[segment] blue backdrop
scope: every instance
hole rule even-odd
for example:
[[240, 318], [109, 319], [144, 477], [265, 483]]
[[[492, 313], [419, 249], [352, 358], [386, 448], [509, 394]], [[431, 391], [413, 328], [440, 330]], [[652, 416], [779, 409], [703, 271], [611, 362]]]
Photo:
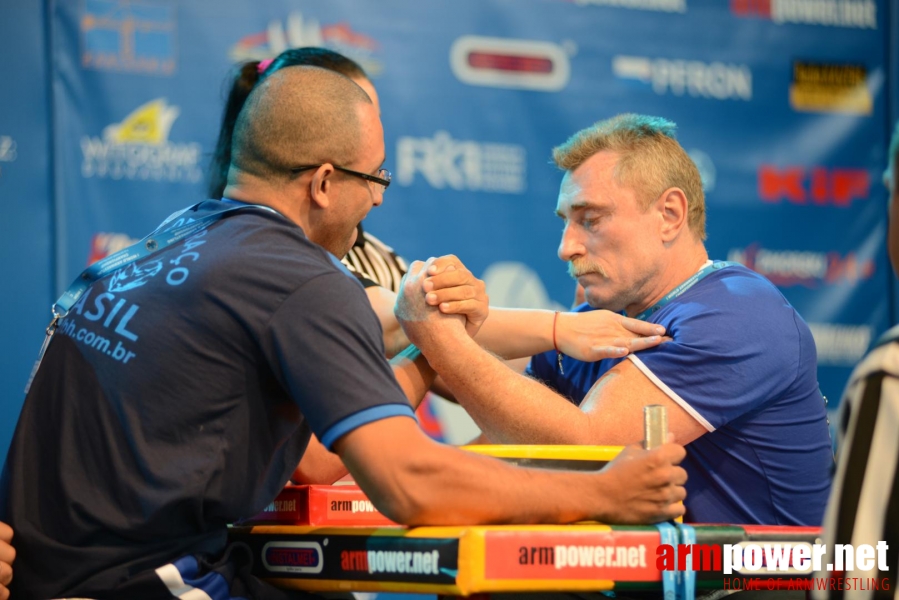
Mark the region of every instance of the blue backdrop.
[[884, 0], [446, 0], [440, 2], [271, 0], [264, 3], [241, 0], [94, 0], [25, 2], [0, 1], [0, 82], [0, 198], [4, 207], [0, 243], [6, 265], [0, 325], [6, 351], [0, 365], [0, 453], [5, 453], [23, 397], [22, 392], [56, 296], [86, 265], [140, 238], [171, 211], [200, 199], [229, 74], [243, 60], [272, 57], [289, 46], [324, 45], [354, 58], [369, 72], [381, 96], [389, 167], [396, 178], [383, 203], [367, 220], [367, 228], [411, 259], [453, 252], [485, 278], [494, 305], [568, 307], [574, 286], [555, 254], [562, 228], [553, 213], [560, 174], [549, 162], [550, 150], [580, 128], [623, 111], [656, 114], [678, 122], [681, 142], [701, 168], [707, 194], [710, 255], [746, 264], [774, 281], [811, 325], [818, 345], [820, 383], [834, 406], [852, 367], [877, 335], [895, 321], [893, 280], [885, 254], [886, 194], [881, 182], [890, 125], [896, 113], [896, 11]]

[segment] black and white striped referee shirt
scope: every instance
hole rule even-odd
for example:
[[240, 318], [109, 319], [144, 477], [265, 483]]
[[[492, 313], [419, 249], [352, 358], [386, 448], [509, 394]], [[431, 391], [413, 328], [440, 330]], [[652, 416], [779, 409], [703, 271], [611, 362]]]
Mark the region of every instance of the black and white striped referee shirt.
[[[896, 585], [899, 572], [899, 481], [897, 465], [899, 461], [899, 325], [886, 332], [853, 372], [841, 403], [837, 437], [839, 458], [825, 517], [824, 541], [827, 545], [826, 561], [815, 577], [844, 577], [843, 589], [814, 591], [815, 600], [839, 598], [899, 598]], [[870, 545], [874, 547], [880, 541], [887, 542], [886, 562], [887, 572], [879, 570], [878, 560], [873, 560], [873, 569], [864, 571], [853, 565], [842, 573], [822, 572], [828, 563], [834, 564], [834, 544]], [[890, 580], [886, 590], [882, 584], [884, 577]], [[846, 578], [858, 578], [850, 583]]]
[[393, 291], [399, 293], [401, 279], [408, 269], [407, 263], [388, 246], [371, 234], [363, 230], [360, 223], [358, 230], [357, 241], [342, 261], [361, 281], [365, 287], [377, 285]]

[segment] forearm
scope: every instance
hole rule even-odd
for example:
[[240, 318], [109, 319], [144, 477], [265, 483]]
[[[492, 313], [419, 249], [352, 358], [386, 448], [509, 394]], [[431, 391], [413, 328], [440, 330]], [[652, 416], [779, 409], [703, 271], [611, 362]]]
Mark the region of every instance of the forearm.
[[347, 474], [347, 469], [338, 455], [329, 451], [318, 441], [317, 437], [313, 435], [300, 461], [291, 478], [295, 484], [330, 484]]
[[[492, 523], [563, 523], [604, 517], [609, 499], [600, 491], [604, 488], [584, 474], [514, 468], [501, 461], [437, 444], [428, 439], [410, 422], [415, 431], [406, 426], [376, 437], [381, 459], [374, 464], [364, 456], [348, 452], [342, 454], [357, 482], [369, 496], [374, 504], [392, 519], [408, 525], [446, 525]], [[350, 435], [358, 438], [368, 434], [361, 430]]]
[[489, 351], [505, 359], [512, 359], [528, 357], [553, 349], [553, 330], [554, 312], [549, 310], [497, 308], [491, 307], [489, 316], [477, 334], [476, 341]]
[[413, 408], [417, 408], [435, 380], [436, 373], [420, 350], [414, 346], [410, 345], [390, 360], [396, 379]]
[[430, 362], [448, 385], [458, 402], [463, 406], [487, 437], [495, 443], [566, 444], [598, 444], [591, 436], [591, 417], [551, 390], [538, 382], [515, 372], [495, 357], [479, 348], [471, 339], [458, 334], [450, 339], [434, 339], [424, 345]]

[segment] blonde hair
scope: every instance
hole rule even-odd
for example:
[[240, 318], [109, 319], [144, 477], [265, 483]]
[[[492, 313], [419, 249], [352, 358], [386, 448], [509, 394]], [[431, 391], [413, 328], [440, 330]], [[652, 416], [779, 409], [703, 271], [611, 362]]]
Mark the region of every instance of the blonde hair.
[[674, 187], [683, 191], [688, 200], [688, 227], [701, 240], [706, 240], [705, 219], [705, 205], [701, 179], [696, 166], [675, 138], [676, 124], [660, 117], [632, 114], [622, 114], [607, 120], [601, 121], [574, 134], [565, 143], [553, 149], [553, 159], [558, 167], [567, 171], [573, 171], [596, 153], [604, 151], [613, 152], [620, 155], [614, 171], [616, 181], [635, 190], [645, 210], [667, 189]]

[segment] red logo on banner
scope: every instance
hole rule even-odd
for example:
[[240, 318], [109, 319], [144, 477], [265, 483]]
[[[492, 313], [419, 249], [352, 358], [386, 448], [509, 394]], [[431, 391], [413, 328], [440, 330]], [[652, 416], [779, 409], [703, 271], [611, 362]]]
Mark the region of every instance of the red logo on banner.
[[119, 233], [96, 233], [92, 238], [90, 252], [86, 265], [90, 265], [139, 241], [132, 238], [125, 234]]
[[730, 4], [732, 13], [739, 16], [757, 16], [770, 18], [771, 14], [771, 0], [731, 0]]
[[764, 201], [773, 203], [785, 200], [798, 204], [833, 205], [843, 207], [849, 207], [853, 200], [867, 199], [870, 192], [870, 177], [868, 171], [864, 169], [836, 168], [830, 169], [819, 167], [808, 169], [801, 167], [792, 167], [780, 168], [769, 165], [762, 165], [758, 173], [758, 188], [760, 198]]

